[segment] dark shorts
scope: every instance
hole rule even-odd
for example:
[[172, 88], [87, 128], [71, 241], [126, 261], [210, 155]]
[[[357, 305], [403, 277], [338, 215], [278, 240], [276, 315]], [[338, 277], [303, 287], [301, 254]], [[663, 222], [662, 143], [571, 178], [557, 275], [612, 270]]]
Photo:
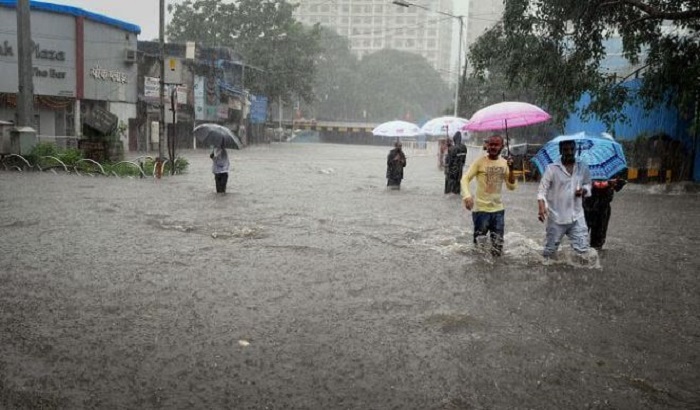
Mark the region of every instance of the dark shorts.
[[477, 244], [478, 238], [488, 236], [491, 238], [492, 252], [495, 256], [499, 256], [502, 252], [505, 221], [505, 210], [494, 212], [473, 212], [472, 217], [474, 225], [474, 243]]

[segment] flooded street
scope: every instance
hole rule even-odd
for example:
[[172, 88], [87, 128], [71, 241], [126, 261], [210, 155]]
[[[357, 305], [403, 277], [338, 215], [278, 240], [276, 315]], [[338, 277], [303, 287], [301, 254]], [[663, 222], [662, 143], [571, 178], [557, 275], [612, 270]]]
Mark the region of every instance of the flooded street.
[[537, 221], [536, 184], [529, 182], [503, 194], [506, 207], [505, 256], [496, 260], [472, 248], [472, 220], [457, 196], [443, 196], [443, 174], [438, 170], [434, 152], [407, 151], [408, 163], [401, 191], [386, 191], [385, 166], [389, 147], [306, 144], [275, 144], [231, 152], [233, 167], [226, 196], [216, 196], [208, 151], [180, 153], [190, 161], [188, 174], [160, 180], [79, 176], [72, 174], [0, 172], [0, 408], [325, 409], [429, 409], [700, 408], [700, 203], [698, 194], [630, 184], [616, 196], [606, 246], [593, 266], [578, 266], [566, 260], [546, 266], [540, 256], [545, 227]]

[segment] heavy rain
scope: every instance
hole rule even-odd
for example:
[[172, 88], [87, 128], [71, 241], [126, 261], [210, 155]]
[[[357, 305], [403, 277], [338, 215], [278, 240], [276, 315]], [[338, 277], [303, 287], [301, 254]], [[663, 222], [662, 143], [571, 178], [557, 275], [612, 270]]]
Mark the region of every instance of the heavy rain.
[[[61, 4], [23, 1], [0, 3], [0, 22], [9, 37], [0, 41], [0, 180], [0, 409], [148, 408], [315, 409], [637, 409], [700, 408], [700, 230], [698, 136], [700, 112], [700, 61], [697, 50], [700, 10], [680, 0], [659, 7], [650, 2], [609, 2], [592, 9], [561, 0], [547, 0], [535, 9], [526, 0], [412, 1], [301, 0], [161, 2], [150, 27], [144, 28], [76, 0]], [[558, 228], [567, 232], [554, 255], [546, 254]], [[147, 37], [157, 26], [163, 31], [156, 40]]]

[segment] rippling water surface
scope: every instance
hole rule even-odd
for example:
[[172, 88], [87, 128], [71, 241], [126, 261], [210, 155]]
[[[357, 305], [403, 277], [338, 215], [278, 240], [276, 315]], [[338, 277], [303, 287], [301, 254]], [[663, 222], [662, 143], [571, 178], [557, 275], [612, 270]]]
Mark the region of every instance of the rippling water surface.
[[15, 408], [447, 408], [700, 408], [700, 290], [698, 249], [700, 221], [699, 195], [660, 187], [629, 185], [616, 196], [606, 248], [587, 263], [574, 262], [565, 248], [559, 262], [546, 266], [540, 257], [544, 228], [537, 220], [536, 185], [528, 182], [503, 195], [507, 207], [505, 257], [495, 260], [471, 245], [471, 218], [455, 196], [443, 196], [443, 176], [437, 169], [434, 153], [410, 152], [401, 192], [385, 190], [386, 147], [303, 144], [278, 144], [232, 152], [233, 168], [226, 196], [216, 196], [207, 152], [183, 152], [190, 161], [189, 174], [159, 180], [96, 177], [46, 173], [0, 173], [0, 407]]

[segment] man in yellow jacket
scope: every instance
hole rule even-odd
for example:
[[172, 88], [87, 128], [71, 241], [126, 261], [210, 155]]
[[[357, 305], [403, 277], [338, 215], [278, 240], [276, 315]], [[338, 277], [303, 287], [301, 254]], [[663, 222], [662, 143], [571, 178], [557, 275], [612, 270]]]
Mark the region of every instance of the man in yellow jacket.
[[[501, 197], [503, 182], [509, 190], [514, 190], [516, 186], [515, 177], [512, 171], [513, 162], [511, 158], [507, 160], [500, 156], [503, 146], [503, 138], [499, 135], [493, 135], [487, 139], [487, 156], [483, 156], [472, 163], [467, 172], [461, 179], [461, 188], [463, 204], [467, 210], [472, 211], [472, 217], [474, 225], [474, 243], [476, 244], [490, 233], [491, 243], [491, 255], [496, 256], [501, 256], [503, 247], [505, 212]], [[476, 201], [469, 190], [470, 181], [475, 178], [477, 179]]]

